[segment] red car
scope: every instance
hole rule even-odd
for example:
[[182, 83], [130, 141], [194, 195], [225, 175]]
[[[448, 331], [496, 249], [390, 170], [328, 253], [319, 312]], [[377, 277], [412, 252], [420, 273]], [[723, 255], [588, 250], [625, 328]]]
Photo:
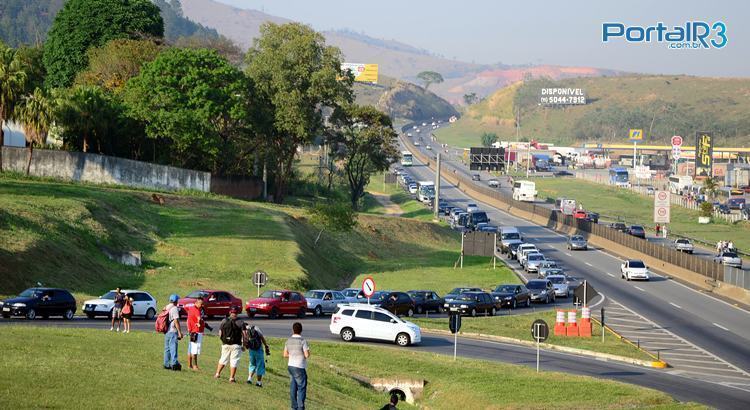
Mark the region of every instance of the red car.
[[259, 298], [253, 299], [247, 302], [246, 307], [247, 314], [251, 318], [257, 314], [266, 315], [270, 318], [277, 318], [286, 315], [295, 315], [301, 318], [306, 316], [307, 310], [307, 302], [303, 294], [294, 291], [284, 290], [270, 290], [262, 293]]
[[197, 290], [178, 300], [177, 304], [180, 311], [180, 316], [186, 316], [187, 314], [184, 308], [193, 305], [198, 298], [204, 299], [203, 307], [208, 317], [219, 316], [228, 316], [231, 308], [235, 307], [240, 310], [242, 309], [242, 300], [236, 297], [227, 291], [213, 290]]
[[587, 212], [583, 210], [578, 210], [574, 212], [573, 216], [577, 219], [586, 219], [587, 217]]

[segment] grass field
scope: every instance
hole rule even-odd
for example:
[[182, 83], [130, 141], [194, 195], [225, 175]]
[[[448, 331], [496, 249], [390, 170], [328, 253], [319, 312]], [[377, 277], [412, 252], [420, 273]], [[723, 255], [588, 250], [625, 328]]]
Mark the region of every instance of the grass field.
[[[105, 408], [117, 403], [119, 408], [154, 408], [174, 409], [195, 407], [276, 409], [288, 407], [289, 393], [288, 375], [281, 354], [283, 340], [272, 339], [268, 370], [262, 389], [240, 383], [229, 384], [226, 369], [221, 381], [211, 378], [219, 356], [219, 340], [215, 337], [205, 337], [201, 360], [202, 372], [171, 372], [162, 369], [163, 336], [155, 333], [137, 332], [126, 335], [88, 329], [38, 328], [18, 326], [3, 328], [0, 349], [4, 352], [0, 370], [6, 377], [0, 378], [0, 408]], [[401, 349], [311, 341], [311, 357], [308, 363], [309, 378], [307, 407], [311, 409], [376, 409], [387, 401], [387, 396], [361, 384], [349, 376], [415, 378], [427, 381], [423, 397], [417, 404], [424, 408], [455, 408], [456, 402], [466, 409], [505, 408], [601, 408], [608, 409], [631, 408], [698, 408], [693, 404], [679, 404], [664, 393], [621, 383], [552, 372], [538, 374], [529, 368], [499, 363], [464, 359], [454, 363], [450, 357]], [[238, 369], [239, 382], [246, 376], [248, 359], [244, 353]], [[183, 340], [180, 353], [184, 365], [185, 344]], [[413, 408], [400, 402], [399, 408]], [[539, 386], [544, 386], [544, 394], [540, 394]]]
[[[538, 178], [535, 185], [541, 196], [556, 198], [562, 196], [574, 198], [586, 208], [608, 216], [619, 217], [627, 223], [641, 224], [653, 231], [653, 198], [637, 194], [631, 191], [577, 179], [550, 179]], [[710, 224], [697, 224], [698, 212], [678, 206], [671, 206], [671, 221], [668, 232], [702, 239], [710, 243], [715, 243], [720, 240], [732, 240], [739, 249], [745, 250], [750, 249], [750, 224], [746, 221], [734, 224], [718, 219]]]
[[[432, 210], [426, 207], [421, 203], [414, 199], [412, 195], [405, 191], [396, 183], [391, 183], [383, 184], [383, 174], [380, 173], [373, 176], [370, 183], [365, 190], [369, 191], [383, 193], [390, 196], [390, 200], [401, 208], [401, 217], [415, 219], [423, 221], [433, 221], [433, 214]], [[362, 211], [366, 213], [377, 214], [381, 215], [385, 214], [385, 210], [379, 202], [370, 194], [366, 194]]]
[[[556, 312], [552, 310], [531, 313], [490, 317], [463, 318], [461, 331], [466, 332], [509, 337], [529, 341], [535, 341], [531, 335], [531, 326], [534, 320], [543, 319], [550, 327], [550, 335], [545, 343], [617, 355], [649, 361], [653, 360], [650, 356], [633, 346], [622, 341], [610, 332], [606, 333], [604, 342], [601, 341], [601, 327], [596, 323], [592, 322], [592, 338], [573, 338], [554, 336], [552, 331], [556, 317]], [[412, 318], [411, 320], [424, 328], [447, 330], [447, 321], [443, 319]]]

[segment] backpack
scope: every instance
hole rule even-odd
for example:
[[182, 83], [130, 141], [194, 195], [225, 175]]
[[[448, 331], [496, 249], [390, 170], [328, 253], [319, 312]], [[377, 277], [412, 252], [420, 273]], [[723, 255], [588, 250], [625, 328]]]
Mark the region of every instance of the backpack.
[[252, 326], [249, 331], [249, 336], [246, 348], [253, 350], [259, 350], [261, 347], [261, 343], [260, 336], [258, 332], [255, 327], [256, 326]]
[[224, 319], [220, 326], [221, 332], [221, 339], [223, 344], [228, 345], [240, 345], [242, 342], [242, 331], [233, 319]]
[[166, 334], [168, 331], [170, 326], [169, 319], [169, 310], [165, 309], [159, 313], [156, 319], [155, 324], [155, 331]]

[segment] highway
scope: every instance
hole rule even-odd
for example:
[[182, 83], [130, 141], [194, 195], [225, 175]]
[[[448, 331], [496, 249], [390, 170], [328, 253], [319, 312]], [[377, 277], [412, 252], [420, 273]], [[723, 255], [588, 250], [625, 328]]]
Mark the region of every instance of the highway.
[[[627, 282], [620, 279], [620, 259], [601, 250], [570, 252], [565, 248], [565, 238], [553, 231], [515, 217], [472, 199], [443, 179], [440, 188], [441, 198], [454, 205], [460, 206], [470, 202], [478, 202], [480, 207], [487, 212], [495, 226], [517, 226], [528, 240], [537, 245], [547, 257], [561, 262], [571, 275], [585, 279], [607, 298], [606, 306], [611, 306], [614, 311], [624, 308], [636, 314], [635, 324], [653, 324], [671, 336], [644, 346], [653, 351], [658, 350], [660, 355], [675, 366], [670, 372], [725, 386], [732, 386], [743, 390], [747, 401], [750, 399], [750, 312], [731, 305], [724, 301], [698, 291], [674, 280], [659, 276], [648, 282]], [[434, 172], [414, 158], [414, 166], [407, 170], [418, 180], [434, 180]], [[657, 336], [643, 333], [644, 339]], [[638, 335], [638, 328], [631, 333]], [[706, 361], [705, 357], [711, 357], [711, 362]]]
[[[709, 384], [689, 378], [672, 375], [664, 371], [625, 364], [605, 361], [558, 352], [542, 351], [540, 365], [542, 371], [557, 371], [594, 377], [600, 379], [610, 379], [664, 391], [680, 401], [692, 401], [723, 409], [746, 409], [750, 403], [750, 394], [738, 389]], [[485, 341], [458, 337], [458, 355], [463, 357], [494, 361], [532, 367], [536, 367], [536, 349], [490, 341]], [[48, 326], [101, 329], [108, 331], [109, 321], [105, 319], [93, 320], [78, 318], [71, 321], [57, 320], [39, 320], [31, 321], [20, 319], [0, 320], [0, 326], [12, 325]], [[309, 318], [303, 320], [303, 335], [311, 341], [342, 342], [328, 330], [330, 318]], [[433, 334], [423, 334], [422, 344], [406, 349], [449, 355], [453, 353], [453, 337]], [[273, 337], [289, 337], [291, 325], [297, 319], [283, 319], [275, 320], [261, 319], [252, 321], [242, 318], [259, 326], [265, 335]], [[153, 322], [142, 320], [132, 320], [133, 331], [153, 331]], [[373, 342], [356, 342], [380, 346], [394, 347], [392, 344]], [[187, 347], [183, 340], [180, 347], [183, 358]], [[315, 346], [314, 342], [310, 345], [313, 352], [311, 360], [315, 360], [314, 352]], [[218, 328], [218, 321], [210, 322], [214, 328]], [[214, 360], [219, 358], [203, 358], [204, 362]], [[125, 335], [113, 334], [112, 337], [128, 337]], [[281, 352], [271, 352], [277, 356]]]

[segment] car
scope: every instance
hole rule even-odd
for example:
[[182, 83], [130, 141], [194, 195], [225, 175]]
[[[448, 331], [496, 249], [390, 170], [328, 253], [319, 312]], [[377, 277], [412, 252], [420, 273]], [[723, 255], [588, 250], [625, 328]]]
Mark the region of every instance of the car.
[[500, 303], [500, 307], [506, 307], [515, 308], [520, 305], [523, 305], [529, 307], [531, 303], [530, 294], [528, 290], [524, 285], [512, 284], [502, 284], [497, 286], [493, 292], [491, 292], [491, 296], [495, 299], [496, 303]]
[[9, 318], [13, 316], [20, 316], [30, 320], [33, 320], [40, 316], [45, 319], [51, 316], [61, 316], [67, 320], [72, 320], [77, 308], [76, 300], [68, 290], [56, 288], [36, 287], [25, 290], [15, 297], [0, 301], [0, 312], [3, 318]]
[[451, 213], [451, 211], [456, 207], [449, 205], [447, 205], [444, 209], [443, 215], [447, 217], [449, 217]]
[[532, 279], [527, 282], [526, 286], [530, 293], [531, 302], [542, 302], [546, 304], [555, 303], [556, 297], [553, 284], [549, 280], [543, 279]]
[[541, 279], [546, 279], [548, 276], [553, 275], [564, 275], [564, 270], [560, 268], [549, 268], [542, 271], [541, 269], [538, 273], [538, 277]]
[[539, 263], [538, 270], [538, 275], [541, 277], [547, 276], [546, 275], [547, 270], [556, 269], [562, 270], [561, 266], [560, 265], [557, 261], [547, 259], [540, 264]]
[[[133, 316], [141, 316], [149, 320], [153, 319], [157, 311], [157, 303], [155, 298], [148, 292], [137, 290], [120, 290], [126, 297], [133, 298]], [[111, 290], [100, 297], [83, 302], [83, 313], [90, 319], [100, 316], [111, 317], [114, 306], [115, 290]]]
[[305, 293], [305, 299], [307, 303], [307, 310], [317, 316], [321, 316], [325, 313], [331, 313], [335, 312], [339, 304], [346, 303], [346, 298], [342, 292], [331, 290], [310, 290]]
[[480, 208], [479, 207], [476, 203], [468, 203], [466, 207], [466, 212], [468, 213], [472, 212], [479, 211]]
[[500, 182], [498, 179], [494, 178], [488, 180], [488, 186], [494, 188], [499, 188], [501, 187]]
[[674, 241], [673, 245], [676, 251], [685, 252], [691, 254], [694, 252], [694, 246], [690, 241], [689, 239], [683, 238], [679, 238]]
[[468, 216], [466, 227], [472, 230], [477, 230], [481, 223], [485, 223], [486, 224], [490, 222], [490, 218], [488, 217], [486, 212], [478, 210], [474, 211], [469, 211]]
[[414, 300], [405, 292], [390, 292], [379, 302], [380, 306], [396, 315], [405, 315], [408, 317], [412, 317], [416, 309]]
[[362, 298], [364, 298], [364, 294], [361, 288], [346, 288], [339, 291], [344, 295], [346, 303], [355, 303], [362, 302]]
[[650, 277], [648, 269], [645, 263], [641, 260], [634, 259], [630, 259], [621, 264], [621, 278], [629, 281], [633, 279], [640, 279], [648, 281]]
[[533, 250], [534, 251], [538, 251], [538, 250], [535, 245], [528, 243], [524, 243], [520, 245], [519, 244], [516, 254], [516, 258], [519, 262], [520, 263], [522, 259], [524, 252]]
[[480, 174], [471, 174], [471, 180], [474, 181], [480, 181], [481, 179], [481, 178]]
[[739, 189], [743, 191], [743, 193], [750, 193], [750, 185], [744, 185], [739, 187]]
[[609, 228], [617, 230], [624, 233], [628, 233], [628, 228], [624, 223], [618, 222], [613, 222], [615, 223], [610, 223], [608, 226]]
[[457, 219], [459, 213], [465, 212], [462, 208], [458, 207], [455, 207], [450, 211], [448, 220], [453, 220]]
[[286, 315], [294, 315], [303, 319], [306, 315], [308, 307], [306, 299], [301, 293], [295, 291], [285, 290], [269, 290], [263, 292], [259, 297], [248, 301], [245, 308], [248, 317], [252, 318], [259, 314], [265, 315], [269, 318], [274, 319]]
[[723, 264], [727, 266], [735, 267], [741, 269], [742, 267], [742, 260], [736, 252], [727, 250], [723, 251], [714, 258], [714, 261]]
[[585, 220], [591, 222], [595, 224], [598, 224], [600, 214], [599, 216], [599, 214], [595, 212], [587, 211], [586, 214]]
[[430, 145], [426, 145], [425, 148], [426, 150], [430, 150], [432, 149]]
[[537, 249], [535, 245], [532, 245], [533, 247], [526, 246], [522, 245], [520, 251], [518, 255], [518, 259], [519, 263], [521, 266], [525, 266], [526, 259], [529, 253], [540, 253], [538, 249]]
[[511, 259], [517, 259], [517, 255], [518, 249], [523, 243], [519, 241], [517, 242], [512, 242], [507, 245], [508, 254]]
[[443, 313], [445, 300], [439, 296], [436, 292], [428, 290], [410, 290], [406, 293], [413, 299], [415, 306], [415, 313], [420, 314], [431, 311], [439, 313]]
[[530, 273], [534, 272], [538, 272], [538, 266], [546, 259], [542, 253], [530, 253], [526, 256], [524, 264], [526, 272]]
[[339, 335], [346, 343], [359, 339], [381, 340], [393, 342], [402, 347], [421, 343], [421, 330], [416, 324], [401, 319], [395, 315], [379, 306], [364, 304], [340, 305], [332, 316], [329, 328], [332, 334]]
[[565, 177], [574, 176], [574, 174], [568, 171], [562, 170], [558, 171], [553, 174], [558, 177]]
[[722, 214], [729, 214], [732, 212], [731, 211], [730, 207], [725, 204], [715, 204], [714, 206], [714, 210]]
[[498, 231], [498, 227], [494, 225], [484, 224], [481, 223], [477, 225], [477, 230], [483, 232], [497, 233]]
[[481, 288], [475, 287], [458, 287], [453, 289], [444, 296], [444, 301], [448, 302], [456, 298], [461, 294], [467, 292], [481, 292], [482, 290]]
[[583, 219], [585, 220], [587, 216], [587, 212], [583, 210], [576, 210], [575, 212], [574, 210], [573, 217], [576, 219]]
[[637, 225], [633, 225], [628, 228], [628, 232], [627, 233], [633, 236], [644, 239], [646, 238], [645, 229], [641, 226]]
[[422, 126], [427, 126], [427, 124], [428, 123], [424, 122], [423, 121]]
[[449, 206], [447, 202], [443, 200], [439, 200], [438, 205], [438, 213], [441, 214], [445, 214], [446, 212], [446, 208], [450, 207]]
[[[419, 146], [421, 145], [419, 141], [415, 141], [413, 145], [415, 146]], [[417, 131], [419, 131], [418, 129]]]
[[655, 189], [654, 187], [649, 185], [650, 186], [645, 186], [646, 194], [651, 196], [655, 194]]
[[418, 128], [417, 125], [414, 125], [413, 128], [415, 130], [419, 129]]
[[461, 228], [459, 229], [463, 230], [467, 226], [469, 215], [469, 213], [464, 212], [460, 212], [455, 218], [456, 219], [451, 219], [450, 223], [450, 227], [453, 229]]
[[187, 312], [185, 308], [193, 305], [198, 298], [203, 299], [203, 308], [206, 315], [210, 318], [216, 316], [225, 317], [229, 315], [231, 309], [235, 308], [241, 311], [243, 305], [242, 300], [236, 297], [227, 291], [217, 290], [196, 290], [190, 293], [186, 296], [178, 300], [177, 305], [181, 316], [187, 316]]
[[581, 235], [570, 235], [567, 241], [567, 250], [587, 250], [587, 240]]
[[568, 281], [567, 276], [563, 275], [549, 275], [545, 278], [552, 283], [556, 297], [560, 297], [569, 298], [571, 295], [571, 290]]
[[410, 183], [408, 186], [408, 192], [411, 194], [415, 194], [417, 193], [418, 185], [415, 183]]
[[446, 310], [458, 312], [459, 314], [474, 317], [481, 313], [490, 316], [495, 316], [498, 306], [494, 299], [489, 293], [482, 291], [471, 291], [462, 293], [450, 301], [447, 301], [444, 306]]

